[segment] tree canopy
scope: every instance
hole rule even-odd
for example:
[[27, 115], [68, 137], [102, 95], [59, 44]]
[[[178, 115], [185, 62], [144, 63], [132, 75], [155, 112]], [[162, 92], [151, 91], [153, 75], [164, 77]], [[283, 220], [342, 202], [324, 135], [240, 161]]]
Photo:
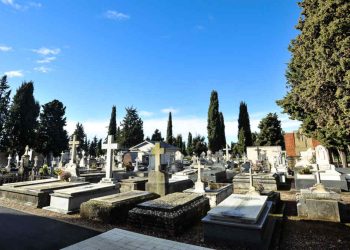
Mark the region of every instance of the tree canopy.
[[167, 129], [166, 142], [169, 144], [174, 144], [173, 130], [171, 129], [173, 128], [172, 123], [172, 114], [173, 113], [169, 112], [169, 116], [167, 125]]
[[218, 95], [217, 91], [213, 90], [211, 93], [210, 102], [208, 112], [208, 122], [207, 126], [208, 136], [208, 145], [209, 149], [213, 152], [215, 152], [219, 151], [222, 147], [222, 134], [221, 136], [222, 130], [221, 132], [222, 127], [220, 117], [219, 108], [219, 104]]
[[[243, 149], [246, 150], [246, 147], [251, 146], [253, 145], [252, 138], [251, 130], [250, 125], [250, 120], [247, 105], [246, 103], [242, 101], [240, 104], [239, 110], [238, 127], [238, 139], [241, 143], [244, 142]], [[244, 139], [239, 137], [243, 135], [244, 135]], [[243, 132], [240, 131], [242, 130]]]
[[159, 142], [164, 140], [164, 138], [162, 138], [161, 131], [160, 131], [157, 129], [156, 129], [153, 134], [151, 138], [152, 141], [156, 141]]
[[113, 106], [112, 109], [110, 120], [108, 131], [108, 135], [113, 135], [113, 139], [116, 140], [117, 134], [117, 130], [116, 113], [116, 106]]
[[260, 132], [257, 139], [260, 146], [280, 146], [284, 149], [284, 139], [282, 130], [281, 126], [281, 122], [282, 121], [278, 120], [278, 117], [276, 113], [269, 113], [266, 117], [261, 120], [258, 126], [260, 130]]
[[8, 117], [9, 111], [10, 98], [11, 90], [9, 90], [9, 86], [7, 80], [7, 76], [5, 75], [1, 78], [0, 83], [0, 150], [5, 150], [6, 148], [7, 132], [5, 128], [5, 123]]
[[143, 122], [141, 118], [139, 116], [135, 107], [129, 107], [127, 108], [126, 109], [126, 114], [121, 125], [122, 127], [122, 134], [121, 143], [124, 147], [128, 148], [136, 145], [142, 142], [144, 138], [143, 126]]

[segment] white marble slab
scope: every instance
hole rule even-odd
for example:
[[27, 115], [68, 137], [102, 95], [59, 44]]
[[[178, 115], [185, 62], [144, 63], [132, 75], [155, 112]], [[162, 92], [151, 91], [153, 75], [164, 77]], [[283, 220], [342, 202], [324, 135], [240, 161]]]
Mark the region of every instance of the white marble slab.
[[267, 196], [252, 196], [246, 195], [232, 194], [226, 199], [214, 208], [208, 212], [209, 217], [214, 220], [234, 222], [250, 223], [253, 224], [258, 221], [260, 216], [266, 205], [267, 200]]

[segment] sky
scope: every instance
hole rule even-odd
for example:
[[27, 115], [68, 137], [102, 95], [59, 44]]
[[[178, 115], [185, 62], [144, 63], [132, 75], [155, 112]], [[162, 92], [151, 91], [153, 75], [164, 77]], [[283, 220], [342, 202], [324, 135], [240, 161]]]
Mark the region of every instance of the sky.
[[270, 112], [276, 112], [281, 120], [284, 131], [289, 132], [297, 129], [300, 123], [289, 120], [275, 102], [286, 94], [285, 70], [291, 55], [288, 50], [289, 42], [298, 34], [295, 28], [300, 12], [296, 0], [168, 0], [126, 1], [110, 0], [0, 0], [0, 76], [6, 74], [13, 93], [25, 81], [34, 81], [34, 95], [41, 105], [58, 98], [66, 106], [67, 130], [72, 133], [77, 122], [83, 123], [86, 132], [90, 138], [96, 135], [101, 138], [106, 136], [112, 105], [117, 106], [117, 123], [121, 122], [125, 114], [125, 107], [135, 106], [143, 120], [145, 136], [151, 136], [155, 129], [160, 129], [165, 138], [169, 110], [173, 115], [173, 135], [182, 134], [185, 141], [189, 132], [206, 136], [207, 115], [211, 90], [217, 90], [219, 97], [220, 111], [224, 113], [227, 141], [236, 141], [239, 104], [242, 100], [247, 103], [253, 132], [258, 130], [259, 121]]

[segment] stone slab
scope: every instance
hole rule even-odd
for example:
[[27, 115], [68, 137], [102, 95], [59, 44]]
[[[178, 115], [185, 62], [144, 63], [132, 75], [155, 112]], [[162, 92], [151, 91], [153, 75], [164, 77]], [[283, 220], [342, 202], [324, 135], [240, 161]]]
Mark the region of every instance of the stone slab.
[[125, 179], [121, 180], [120, 185], [121, 185], [120, 190], [120, 192], [125, 192], [134, 190], [138, 190], [145, 191], [146, 187], [146, 183], [148, 182], [148, 178], [146, 177], [130, 177], [129, 179]]
[[[257, 185], [259, 184], [263, 185], [265, 191], [277, 191], [278, 189], [278, 177], [271, 174], [262, 174], [258, 173], [260, 174], [253, 174], [253, 185]], [[233, 192], [239, 194], [245, 193], [249, 191], [250, 185], [250, 179], [249, 174], [243, 173], [241, 174], [237, 174], [233, 179]]]
[[175, 235], [183, 232], [186, 228], [200, 220], [207, 212], [210, 208], [208, 199], [202, 195], [183, 193], [173, 193], [155, 200], [149, 201], [139, 204], [133, 209], [129, 211], [129, 215], [128, 221], [134, 225], [141, 228], [146, 228], [152, 230], [160, 230], [171, 235]]
[[209, 250], [208, 248], [177, 242], [136, 233], [129, 231], [118, 229], [114, 229], [94, 237], [81, 242], [77, 243], [66, 248], [63, 250], [72, 250], [93, 249], [97, 249], [110, 250], [114, 249], [123, 250], [139, 249], [148, 250], [178, 250], [182, 249], [191, 250]]
[[216, 220], [223, 221], [243, 223], [256, 224], [259, 219], [262, 212], [265, 208], [267, 201], [267, 196], [252, 196], [246, 195], [232, 194], [226, 199], [217, 206], [209, 211], [208, 214], [212, 220]]
[[123, 193], [115, 194], [97, 198], [92, 199], [89, 201], [82, 203], [80, 209], [80, 217], [88, 219], [101, 221], [107, 223], [116, 223], [123, 222], [127, 220], [129, 210], [133, 209], [137, 204], [150, 200], [154, 199], [159, 198], [159, 195], [145, 191], [131, 191]]
[[38, 184], [15, 186], [4, 186], [0, 188], [0, 196], [9, 199], [17, 201], [21, 203], [25, 203], [40, 208], [47, 206], [49, 206], [50, 202], [50, 194], [56, 190], [67, 188], [77, 187], [80, 186], [87, 185], [90, 183], [84, 182], [70, 182], [57, 181], [53, 182], [49, 182]]
[[84, 186], [53, 191], [55, 192], [49, 195], [51, 196], [50, 206], [43, 208], [48, 210], [60, 213], [67, 214], [73, 213], [79, 211], [81, 204], [91, 199], [99, 197], [118, 193], [119, 191], [116, 185], [112, 184], [102, 184], [92, 184]]
[[11, 186], [14, 187], [24, 186], [40, 184], [45, 183], [57, 182], [61, 181], [59, 180], [55, 178], [56, 179], [45, 179], [30, 181], [19, 182], [3, 184], [2, 186], [5, 187]]
[[208, 215], [202, 219], [203, 229], [203, 233], [205, 242], [215, 242], [224, 241], [226, 244], [230, 244], [236, 247], [239, 246], [243, 248], [254, 249], [269, 249], [270, 244], [274, 229], [275, 221], [272, 217], [268, 216], [272, 205], [271, 202], [267, 202], [257, 222], [254, 224], [247, 223], [229, 222], [214, 220]]
[[[341, 177], [334, 175], [328, 175], [324, 173], [320, 173], [321, 181], [324, 186], [328, 189], [336, 192], [340, 192], [342, 190], [348, 191], [348, 186], [345, 177]], [[295, 181], [295, 186], [296, 190], [307, 189], [312, 187], [317, 183], [315, 175], [311, 174], [312, 175], [304, 175], [296, 174]]]

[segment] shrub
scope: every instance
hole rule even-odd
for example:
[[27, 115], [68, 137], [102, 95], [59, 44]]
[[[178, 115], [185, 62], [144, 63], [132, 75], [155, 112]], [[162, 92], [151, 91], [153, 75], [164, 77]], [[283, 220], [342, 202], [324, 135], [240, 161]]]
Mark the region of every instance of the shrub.
[[298, 171], [300, 172], [297, 173], [302, 174], [312, 174], [311, 170], [309, 169], [311, 168], [306, 167], [304, 168]]
[[62, 171], [60, 175], [61, 180], [65, 181], [69, 181], [69, 180], [71, 177], [71, 173], [66, 171]]
[[45, 176], [49, 175], [49, 168], [47, 164], [43, 165], [39, 170], [39, 174], [43, 176]]

